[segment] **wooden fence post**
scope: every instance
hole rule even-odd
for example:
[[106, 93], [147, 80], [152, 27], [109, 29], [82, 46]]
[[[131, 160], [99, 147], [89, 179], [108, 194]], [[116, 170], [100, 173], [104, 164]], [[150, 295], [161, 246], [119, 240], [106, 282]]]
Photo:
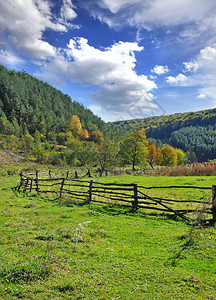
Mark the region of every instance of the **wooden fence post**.
[[75, 178], [78, 179], [78, 173], [79, 172], [75, 171]]
[[38, 171], [36, 171], [36, 179], [35, 177], [36, 190], [37, 194], [39, 191], [38, 178]]
[[134, 201], [132, 203], [132, 208], [136, 210], [138, 207], [138, 193], [137, 184], [133, 184], [134, 188], [134, 196], [133, 194]]
[[66, 175], [66, 179], [68, 179], [69, 175], [69, 171], [67, 171]]
[[87, 176], [90, 178], [91, 176], [92, 178], [89, 168], [88, 171], [86, 175]]
[[30, 185], [30, 194], [32, 190], [32, 188], [33, 180], [34, 179], [30, 178], [30, 182], [31, 180]]
[[213, 185], [212, 188], [212, 213], [213, 215], [212, 224], [213, 226], [216, 222], [216, 185]]
[[91, 202], [92, 200], [92, 190], [93, 180], [90, 181], [89, 190], [89, 197], [88, 201]]
[[64, 185], [65, 178], [62, 178], [62, 181], [60, 191], [60, 200], [62, 197], [62, 193]]
[[29, 178], [26, 178], [26, 182], [24, 188], [25, 193], [26, 192], [28, 188]]
[[21, 171], [19, 175], [20, 175], [20, 184], [18, 188], [18, 192], [23, 184], [23, 173]]
[[51, 170], [49, 170], [49, 174], [48, 172], [49, 175], [50, 180], [51, 178]]

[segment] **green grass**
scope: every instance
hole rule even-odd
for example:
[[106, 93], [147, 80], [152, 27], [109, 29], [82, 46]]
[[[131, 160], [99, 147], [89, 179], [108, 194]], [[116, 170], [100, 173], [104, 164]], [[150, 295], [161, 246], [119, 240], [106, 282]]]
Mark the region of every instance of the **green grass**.
[[[175, 220], [165, 215], [157, 215], [141, 212], [133, 213], [128, 209], [105, 205], [93, 204], [80, 205], [71, 203], [67, 206], [59, 204], [57, 200], [51, 200], [45, 197], [18, 193], [13, 189], [16, 185], [19, 178], [15, 175], [6, 175], [0, 177], [1, 210], [0, 215], [0, 299], [128, 299], [216, 299], [216, 237], [215, 228], [197, 228], [190, 226], [181, 220]], [[101, 178], [97, 181], [110, 182], [137, 183], [141, 185], [183, 185], [188, 184], [206, 186], [210, 186], [216, 182], [216, 177], [149, 177], [131, 176]]]

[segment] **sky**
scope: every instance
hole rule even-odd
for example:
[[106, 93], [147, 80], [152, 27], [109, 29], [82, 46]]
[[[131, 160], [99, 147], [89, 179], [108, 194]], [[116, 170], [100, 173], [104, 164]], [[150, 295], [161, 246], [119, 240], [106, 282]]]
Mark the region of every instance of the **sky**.
[[182, 112], [186, 112], [212, 108], [216, 107], [216, 0], [57, 0], [0, 0], [0, 63], [9, 69], [19, 71], [23, 70], [37, 78], [50, 84], [91, 110], [105, 121], [116, 121]]

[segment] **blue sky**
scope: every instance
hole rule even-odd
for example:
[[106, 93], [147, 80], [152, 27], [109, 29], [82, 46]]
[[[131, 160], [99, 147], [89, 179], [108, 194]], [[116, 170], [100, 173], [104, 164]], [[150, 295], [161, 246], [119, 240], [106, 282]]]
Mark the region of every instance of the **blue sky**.
[[83, 104], [106, 121], [115, 121], [123, 119], [142, 118], [156, 115], [167, 114], [212, 108], [216, 106], [216, 0], [208, 0], [81, 0], [1, 0], [0, 5], [0, 63], [9, 69], [24, 70], [39, 79], [45, 81], [69, 95], [75, 100]]

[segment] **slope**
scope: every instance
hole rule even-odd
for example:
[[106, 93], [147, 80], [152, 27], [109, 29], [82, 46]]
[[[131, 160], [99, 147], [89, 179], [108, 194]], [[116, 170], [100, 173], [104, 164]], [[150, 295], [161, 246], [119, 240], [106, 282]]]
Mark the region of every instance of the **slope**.
[[82, 104], [72, 100], [69, 96], [64, 94], [50, 85], [39, 80], [31, 76], [24, 71], [22, 72], [9, 71], [4, 66], [0, 65], [0, 117], [4, 119], [0, 123], [0, 129], [3, 134], [3, 123], [7, 123], [8, 130], [7, 130], [10, 135], [10, 127], [16, 127], [18, 123], [24, 132], [28, 130], [29, 133], [33, 135], [37, 129], [45, 135], [51, 131], [55, 133], [62, 131], [66, 131], [70, 119], [73, 115], [77, 115], [80, 119], [83, 127], [90, 131], [96, 128], [100, 129], [105, 135], [111, 135], [112, 130], [109, 125], [93, 114], [90, 110], [85, 108]]
[[125, 128], [123, 129], [129, 130], [134, 127], [144, 128], [146, 132], [147, 138], [152, 138], [157, 139], [165, 143], [168, 143], [175, 147], [183, 149], [185, 151], [190, 151], [195, 153], [199, 161], [205, 161], [216, 158], [216, 109], [210, 109], [201, 111], [184, 113], [178, 113], [170, 115], [165, 115], [157, 117], [153, 117], [142, 119], [137, 119], [125, 121], [119, 121], [114, 123], [115, 126]]

